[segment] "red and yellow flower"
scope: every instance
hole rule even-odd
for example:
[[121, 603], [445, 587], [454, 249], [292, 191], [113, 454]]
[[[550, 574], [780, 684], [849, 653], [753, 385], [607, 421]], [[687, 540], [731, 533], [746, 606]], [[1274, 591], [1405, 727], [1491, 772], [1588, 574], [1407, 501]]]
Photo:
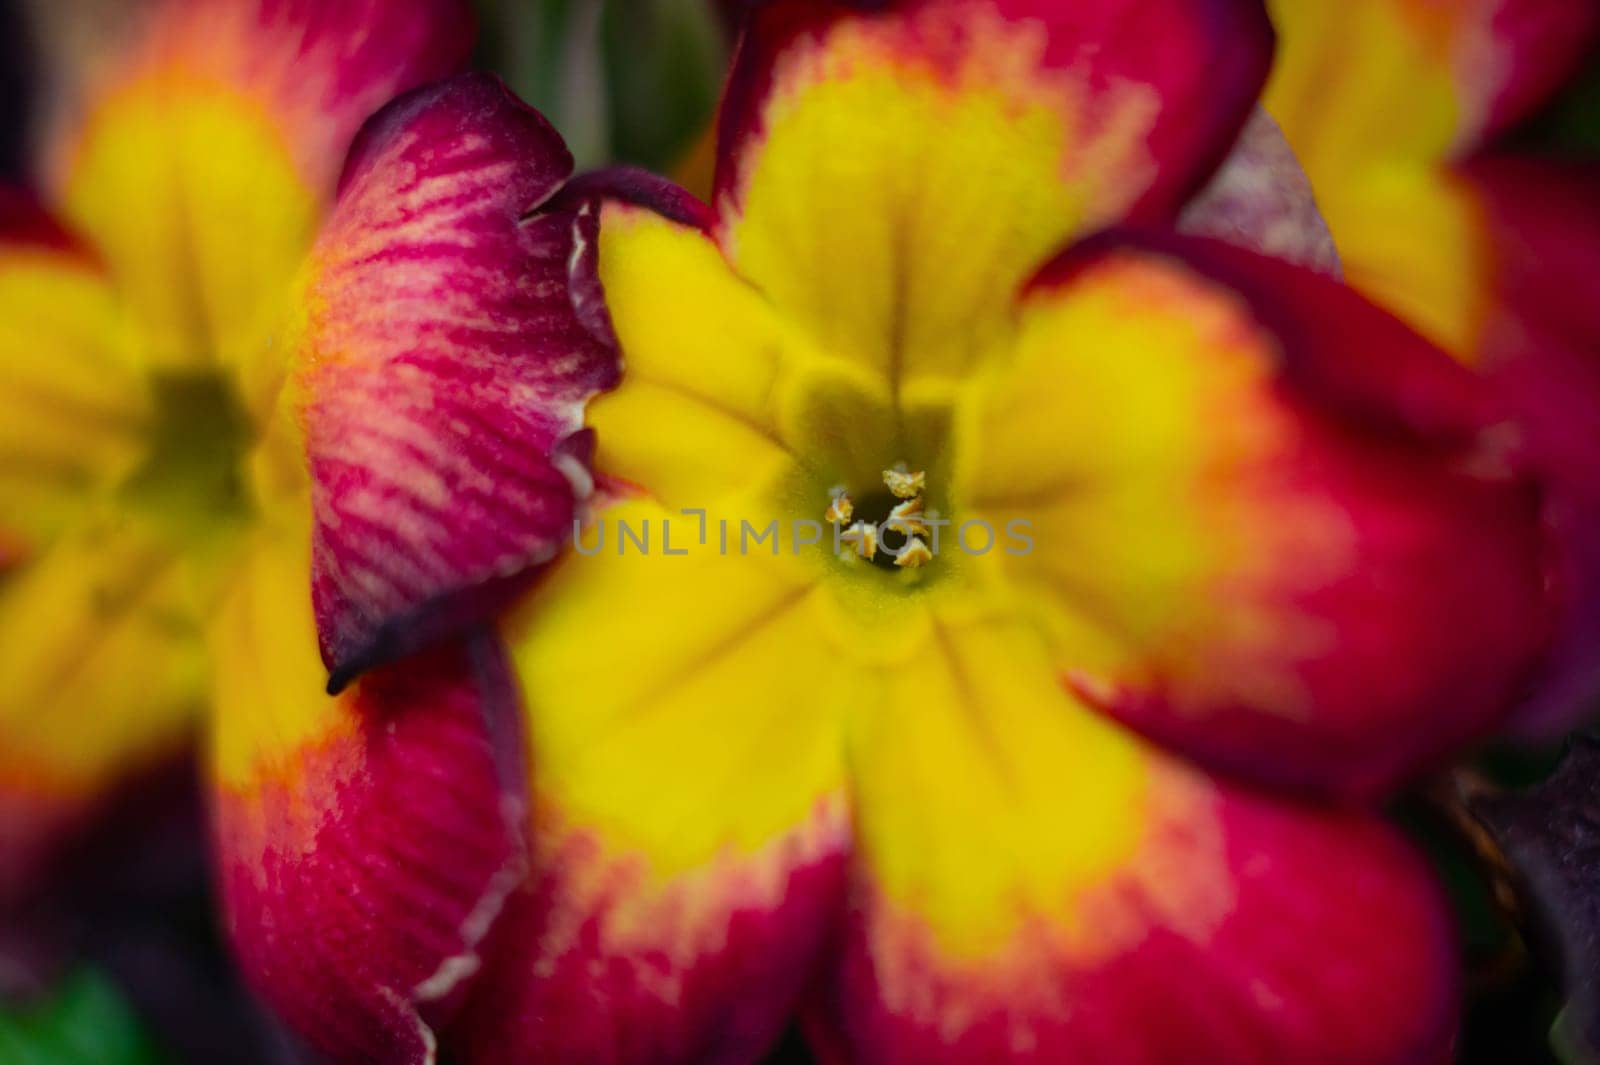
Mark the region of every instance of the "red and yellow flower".
[[[797, 1010], [820, 1057], [835, 1062], [1176, 1061], [1381, 1062], [1447, 1061], [1456, 1011], [1454, 932], [1437, 888], [1415, 854], [1362, 803], [1498, 724], [1540, 656], [1552, 615], [1538, 496], [1506, 439], [1499, 400], [1428, 341], [1326, 274], [1171, 229], [1243, 129], [1267, 72], [1271, 30], [1251, 3], [1140, 0], [1066, 6], [1019, 0], [902, 0], [874, 5], [776, 0], [750, 13], [721, 111], [714, 208], [630, 176], [594, 177], [577, 190], [600, 201], [595, 273], [627, 368], [621, 386], [587, 405], [597, 478], [584, 537], [557, 557], [501, 624], [527, 714], [533, 872], [513, 901], [452, 1040], [462, 1061], [738, 1062], [755, 1060]], [[1031, 548], [980, 539], [912, 566], [879, 565], [862, 527], [911, 497], [960, 528], [1026, 529]], [[842, 551], [797, 532], [824, 519], [857, 535]], [[1246, 221], [1235, 237], [1266, 247], [1273, 235]]]
[[[243, 969], [292, 1025], [338, 1060], [501, 1062], [753, 1062], [797, 1013], [821, 1059], [839, 1062], [1160, 1062], [1387, 1063], [1447, 1061], [1458, 1003], [1450, 913], [1422, 860], [1368, 806], [1408, 776], [1499, 725], [1537, 667], [1572, 573], [1548, 574], [1549, 517], [1503, 395], [1333, 276], [1327, 231], [1273, 129], [1260, 117], [1220, 178], [1268, 76], [1272, 28], [1249, 0], [767, 2], [750, 14], [721, 111], [713, 207], [651, 176], [619, 170], [575, 179], [554, 131], [485, 77], [412, 90], [356, 129], [373, 106], [459, 56], [453, 7], [171, 0], [146, 52], [80, 126], [97, 146], [58, 153], [67, 223], [9, 206], [0, 284], [17, 415], [73, 410], [6, 436], [6, 529], [15, 569], [0, 590], [0, 627], [21, 670], [73, 658], [95, 668], [47, 673], [34, 699], [0, 715], [28, 773], [74, 747], [71, 721], [111, 722], [72, 802], [161, 744], [126, 739], [205, 701], [222, 899]], [[103, 203], [69, 176], [99, 158]]]
[[1551, 488], [1544, 515], [1555, 533], [1568, 598], [1551, 662], [1513, 722], [1524, 730], [1551, 734], [1593, 713], [1600, 686], [1600, 542], [1592, 533], [1600, 519], [1600, 436], [1595, 430], [1600, 390], [1600, 178], [1591, 168], [1509, 155], [1496, 138], [1546, 100], [1596, 41], [1600, 11], [1590, 0], [1354, 0], [1273, 0], [1269, 5], [1280, 36], [1279, 58], [1265, 100], [1310, 176], [1350, 282], [1492, 381], [1516, 411], [1516, 427]]
[[237, 950], [248, 974], [289, 1020], [342, 1059], [422, 1059], [473, 967], [474, 949], [522, 869], [520, 773], [497, 731], [517, 728], [511, 682], [497, 644], [471, 624], [567, 534], [587, 455], [581, 402], [616, 377], [615, 352], [583, 323], [566, 281], [578, 216], [540, 209], [566, 181], [572, 160], [551, 127], [487, 75], [427, 84], [458, 69], [472, 43], [469, 10], [453, 0], [157, 0], [125, 8], [114, 56], [94, 63], [63, 50], [39, 196], [6, 192], [0, 210], [0, 638], [0, 904], [33, 890], [57, 843], [121, 782], [181, 750], [207, 710], [220, 885]]

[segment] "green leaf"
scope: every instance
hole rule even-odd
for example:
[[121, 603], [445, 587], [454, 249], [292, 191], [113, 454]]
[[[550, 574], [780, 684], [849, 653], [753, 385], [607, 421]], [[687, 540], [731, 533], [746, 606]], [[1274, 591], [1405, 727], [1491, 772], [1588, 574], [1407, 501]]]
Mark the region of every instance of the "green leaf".
[[613, 162], [626, 162], [668, 171], [710, 121], [727, 65], [726, 35], [709, 0], [482, 0], [481, 62], [500, 73], [518, 94], [554, 122], [582, 168]]
[[670, 169], [711, 121], [727, 67], [726, 45], [712, 5], [705, 0], [610, 0], [606, 6], [603, 40], [610, 105], [612, 146], [616, 159], [660, 170]]
[[94, 970], [81, 970], [63, 982], [50, 997], [33, 1005], [0, 1010], [0, 1061], [10, 1065], [162, 1065], [164, 1060], [115, 984]]

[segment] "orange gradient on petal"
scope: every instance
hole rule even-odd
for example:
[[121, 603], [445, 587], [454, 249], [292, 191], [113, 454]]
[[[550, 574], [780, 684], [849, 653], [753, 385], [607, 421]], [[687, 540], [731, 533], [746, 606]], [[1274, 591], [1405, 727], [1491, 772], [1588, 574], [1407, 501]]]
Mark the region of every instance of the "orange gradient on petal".
[[[1136, 841], [1126, 860], [1104, 871], [1099, 879], [1062, 894], [1054, 909], [999, 908], [994, 916], [1008, 919], [1009, 932], [978, 950], [950, 949], [947, 933], [916, 906], [873, 886], [863, 905], [877, 913], [871, 934], [877, 981], [887, 1009], [915, 1023], [946, 1032], [952, 1039], [1003, 1009], [1025, 1017], [1050, 1016], [1061, 1008], [1061, 972], [1091, 970], [1133, 951], [1153, 930], [1175, 931], [1191, 942], [1203, 945], [1233, 912], [1236, 890], [1214, 792], [1203, 776], [1163, 759], [1151, 759]], [[929, 972], [943, 973], [965, 990], [933, 1000], [926, 993]]]
[[[317, 828], [333, 811], [340, 783], [360, 771], [364, 748], [358, 686], [335, 698], [323, 694], [326, 676], [317, 648], [309, 591], [309, 536], [300, 525], [279, 529], [263, 528], [254, 535], [229, 594], [211, 625], [210, 642], [214, 663], [211, 764], [217, 785], [230, 804], [232, 831], [270, 833], [276, 846], [309, 847]], [[253, 840], [243, 853], [259, 853], [265, 837]]]

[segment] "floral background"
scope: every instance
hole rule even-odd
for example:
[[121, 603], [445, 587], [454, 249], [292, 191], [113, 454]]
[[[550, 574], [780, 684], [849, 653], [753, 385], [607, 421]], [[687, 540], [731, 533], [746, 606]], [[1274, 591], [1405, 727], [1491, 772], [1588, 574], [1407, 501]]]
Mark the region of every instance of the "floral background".
[[[149, 1065], [181, 1062], [279, 1065], [319, 1059], [240, 986], [216, 925], [201, 806], [187, 761], [131, 781], [58, 863], [47, 891], [0, 919], [0, 1062], [22, 1065]], [[1448, 888], [1465, 946], [1467, 1008], [1457, 1056], [1464, 1063], [1596, 1062], [1583, 1047], [1585, 1019], [1600, 994], [1600, 758], [1582, 736], [1498, 744], [1469, 762], [1413, 786], [1391, 802], [1390, 814], [1424, 850]], [[475, 65], [494, 72], [560, 129], [580, 169], [618, 161], [682, 175], [705, 165], [702, 138], [715, 106], [729, 57], [729, 26], [702, 0], [481, 0]], [[1591, 59], [1537, 114], [1503, 135], [1500, 146], [1527, 155], [1600, 163], [1600, 60]], [[39, 54], [16, 3], [0, 2], [0, 175], [21, 182], [28, 172], [27, 118], [40, 106]], [[797, 1031], [786, 1038], [770, 1061], [796, 1064], [811, 1060]], [[95, 3], [83, 3], [81, 19], [96, 18]]]

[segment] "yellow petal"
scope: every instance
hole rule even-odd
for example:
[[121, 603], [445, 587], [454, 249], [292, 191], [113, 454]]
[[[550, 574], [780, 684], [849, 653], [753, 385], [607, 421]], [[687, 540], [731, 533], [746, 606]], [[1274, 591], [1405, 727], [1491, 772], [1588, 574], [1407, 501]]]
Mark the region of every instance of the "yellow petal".
[[125, 522], [104, 519], [79, 528], [0, 583], [0, 757], [0, 778], [6, 791], [73, 805], [90, 803], [126, 777], [182, 750], [203, 701], [206, 670], [188, 572], [172, 551]]
[[65, 215], [99, 248], [143, 338], [142, 358], [153, 368], [190, 370], [221, 367], [233, 373], [250, 409], [262, 411], [283, 373], [281, 322], [291, 307], [289, 288], [358, 126], [395, 93], [450, 73], [470, 45], [469, 20], [459, 5], [360, 0], [329, 6], [167, 1], [103, 6], [90, 17], [68, 14], [41, 36], [47, 46], [61, 46], [53, 120], [46, 132], [44, 182]]
[[[569, 550], [505, 626], [528, 704], [536, 788], [572, 820], [599, 830], [616, 845], [641, 850], [663, 877], [696, 867], [726, 847], [750, 851], [800, 821], [816, 799], [839, 785], [836, 665], [827, 643], [819, 637], [813, 588], [788, 576], [763, 550], [741, 555], [736, 540], [724, 555], [714, 521], [702, 546], [698, 521], [643, 501], [605, 508], [596, 519], [606, 538], [597, 549], [595, 528], [579, 539], [588, 556]], [[648, 554], [616, 535], [621, 526], [652, 530]], [[681, 742], [690, 735], [710, 742]]]
[[[141, 455], [151, 410], [144, 384], [129, 364], [125, 338], [106, 279], [92, 261], [70, 247], [7, 240], [0, 234], [0, 531], [18, 540], [17, 549], [40, 548], [133, 468]], [[5, 565], [5, 548], [0, 545], [0, 568]]]
[[[636, 1030], [642, 1060], [694, 1060], [680, 1048], [750, 1043], [751, 1053], [776, 1036], [824, 945], [823, 933], [840, 900], [847, 825], [839, 712], [851, 686], [818, 623], [814, 590], [790, 580], [769, 556], [720, 552], [715, 530], [701, 547], [695, 519], [672, 516], [671, 556], [659, 533], [670, 512], [636, 501], [605, 509], [596, 519], [612, 532], [622, 523], [653, 523], [652, 555], [608, 540], [593, 556], [568, 552], [504, 625], [526, 703], [535, 812], [535, 881], [525, 903], [533, 910], [503, 933], [513, 945], [488, 979], [497, 992], [470, 1025], [486, 1046], [540, 1046], [575, 1060]], [[528, 1032], [524, 1019], [544, 1016], [556, 1002], [580, 1002], [582, 1015], [559, 1031]], [[710, 1000], [713, 1010], [683, 1009], [683, 1002]]]
[[876, 370], [896, 393], [902, 380], [957, 378], [992, 352], [1007, 334], [1011, 294], [1044, 256], [1082, 231], [1142, 213], [1166, 219], [1237, 132], [1265, 74], [1271, 48], [1265, 14], [1248, 6], [1171, 3], [1002, 5], [953, 0], [909, 5], [760, 4], [748, 18], [721, 114], [716, 190], [720, 238], [740, 273], [804, 327], [824, 352]]
[[288, 143], [259, 104], [183, 70], [157, 67], [114, 89], [91, 114], [71, 156], [62, 194], [64, 212], [101, 250], [144, 342], [143, 359], [150, 368], [191, 370], [221, 365], [249, 371], [248, 389], [269, 392], [277, 382], [282, 356], [258, 368], [288, 307], [289, 287], [314, 232], [320, 200], [295, 171]]
[[756, 291], [733, 275], [714, 243], [700, 230], [674, 223], [644, 209], [607, 204], [602, 217], [600, 271], [613, 324], [624, 353], [625, 377], [621, 388], [590, 401], [586, 423], [598, 431], [597, 467], [609, 475], [642, 486], [673, 506], [713, 507], [729, 490], [766, 480], [793, 458], [779, 428], [778, 390], [794, 365], [812, 357]]

